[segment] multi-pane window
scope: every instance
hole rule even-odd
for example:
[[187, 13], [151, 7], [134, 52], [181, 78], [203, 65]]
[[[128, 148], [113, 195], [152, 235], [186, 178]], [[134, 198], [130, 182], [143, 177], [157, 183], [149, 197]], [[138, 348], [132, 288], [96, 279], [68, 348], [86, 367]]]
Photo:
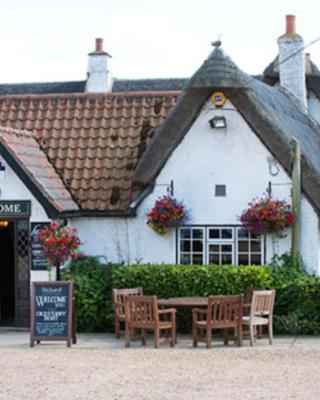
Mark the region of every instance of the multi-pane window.
[[179, 229], [178, 236], [178, 262], [182, 264], [216, 264], [220, 265], [227, 264], [246, 265], [259, 264], [263, 264], [263, 239], [254, 237], [248, 232], [239, 227], [217, 226], [208, 226], [206, 227], [196, 226], [188, 227], [186, 226]]
[[180, 263], [185, 264], [204, 264], [204, 228], [181, 228], [179, 234], [180, 232]]
[[238, 245], [237, 252], [237, 265], [244, 265], [261, 264], [262, 246], [260, 238], [253, 238], [251, 234], [247, 231], [237, 227], [237, 247]]

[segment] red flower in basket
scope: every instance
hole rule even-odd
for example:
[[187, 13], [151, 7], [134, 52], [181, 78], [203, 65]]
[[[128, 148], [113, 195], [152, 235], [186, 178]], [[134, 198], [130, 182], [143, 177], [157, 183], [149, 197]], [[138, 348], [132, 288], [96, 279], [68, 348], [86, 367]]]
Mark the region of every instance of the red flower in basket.
[[46, 257], [48, 261], [49, 267], [49, 272], [52, 268], [52, 266], [60, 266], [71, 259], [74, 260], [78, 257], [80, 241], [77, 234], [77, 230], [68, 228], [57, 224], [54, 222], [47, 226], [43, 229], [39, 230], [39, 235], [38, 239], [42, 246], [43, 252]]
[[156, 201], [154, 206], [151, 210], [147, 215], [147, 223], [151, 229], [153, 229], [157, 234], [163, 235], [167, 233], [170, 228], [176, 227], [180, 225], [186, 221], [187, 217], [186, 211], [183, 204], [175, 199], [169, 196], [160, 196]]
[[283, 237], [283, 231], [288, 227], [294, 223], [295, 219], [291, 209], [291, 206], [283, 200], [282, 201], [274, 199], [268, 196], [264, 197], [264, 198], [251, 200], [253, 201], [249, 203], [249, 208], [243, 211], [240, 220], [244, 228], [250, 230], [254, 235], [258, 236], [264, 234], [274, 234], [280, 237]]

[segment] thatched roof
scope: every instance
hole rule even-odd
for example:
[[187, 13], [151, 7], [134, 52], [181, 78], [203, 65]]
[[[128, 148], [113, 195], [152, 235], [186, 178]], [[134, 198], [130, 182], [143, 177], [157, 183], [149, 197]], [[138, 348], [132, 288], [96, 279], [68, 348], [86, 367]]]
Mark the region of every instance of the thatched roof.
[[222, 90], [230, 99], [253, 130], [269, 150], [289, 173], [291, 168], [292, 158], [292, 140], [295, 136], [300, 142], [302, 154], [302, 189], [319, 213], [320, 209], [320, 126], [312, 119], [307, 116], [293, 98], [279, 88], [270, 86], [242, 72], [236, 65], [221, 49], [217, 48], [194, 75], [190, 80], [175, 107], [164, 122], [157, 130], [151, 142], [138, 165], [133, 178], [136, 184], [147, 186], [152, 184], [170, 156], [191, 126], [193, 122], [197, 117], [203, 104], [215, 90]]

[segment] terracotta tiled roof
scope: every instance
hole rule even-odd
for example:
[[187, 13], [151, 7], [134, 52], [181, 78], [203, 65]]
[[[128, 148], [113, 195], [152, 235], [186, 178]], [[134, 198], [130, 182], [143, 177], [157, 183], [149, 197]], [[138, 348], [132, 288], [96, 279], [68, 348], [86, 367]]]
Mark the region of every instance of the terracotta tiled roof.
[[83, 210], [117, 211], [126, 210], [132, 198], [132, 176], [137, 163], [149, 141], [156, 127], [160, 125], [168, 113], [175, 105], [180, 92], [142, 92], [138, 93], [80, 94], [17, 96], [0, 96], [0, 125], [32, 131], [43, 150], [73, 196]]
[[37, 142], [30, 132], [18, 130], [0, 126], [0, 143], [2, 147], [2, 154], [13, 167], [17, 166], [22, 169], [19, 174], [20, 176], [24, 175], [35, 191], [39, 191], [46, 199], [58, 212], [78, 209], [78, 207], [65, 187], [61, 179], [48, 160], [45, 154], [41, 151]]

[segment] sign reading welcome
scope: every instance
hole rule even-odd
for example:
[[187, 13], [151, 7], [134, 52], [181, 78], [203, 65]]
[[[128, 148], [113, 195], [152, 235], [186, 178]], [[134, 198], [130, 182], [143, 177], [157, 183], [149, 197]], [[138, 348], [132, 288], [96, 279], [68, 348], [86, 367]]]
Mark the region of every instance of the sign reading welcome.
[[57, 282], [33, 282], [32, 286], [31, 311], [31, 327], [30, 346], [33, 347], [35, 341], [60, 340], [66, 340], [68, 347], [71, 346], [73, 331], [72, 332], [73, 316], [73, 309], [72, 305], [73, 291], [73, 282], [59, 281]]
[[29, 217], [31, 212], [31, 202], [29, 201], [20, 201], [10, 200], [6, 200], [4, 201], [0, 201], [0, 217]]

